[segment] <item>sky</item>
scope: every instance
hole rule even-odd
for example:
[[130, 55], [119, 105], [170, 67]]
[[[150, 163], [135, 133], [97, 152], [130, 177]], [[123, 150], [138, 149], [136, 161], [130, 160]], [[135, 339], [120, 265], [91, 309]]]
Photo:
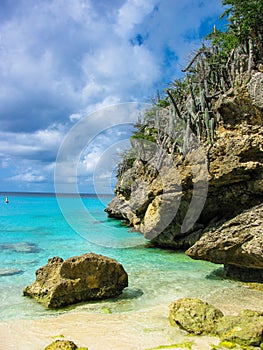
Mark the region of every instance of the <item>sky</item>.
[[[0, 5], [0, 192], [15, 191], [44, 192], [54, 192], [60, 183], [77, 183], [78, 191], [86, 193], [102, 192], [111, 193], [119, 154], [128, 146], [132, 120], [131, 116], [141, 111], [139, 104], [146, 106], [156, 94], [156, 90], [164, 90], [173, 80], [182, 76], [182, 70], [198, 48], [205, 35], [212, 31], [214, 25], [220, 26], [218, 18], [223, 11], [221, 0], [1, 0]], [[58, 153], [65, 155], [65, 149], [75, 154], [74, 173], [68, 175], [69, 161], [62, 179], [54, 175], [59, 160]], [[88, 132], [86, 142], [80, 142], [79, 132], [84, 129]], [[70, 147], [66, 141], [71, 140]], [[64, 187], [65, 192], [71, 188]]]

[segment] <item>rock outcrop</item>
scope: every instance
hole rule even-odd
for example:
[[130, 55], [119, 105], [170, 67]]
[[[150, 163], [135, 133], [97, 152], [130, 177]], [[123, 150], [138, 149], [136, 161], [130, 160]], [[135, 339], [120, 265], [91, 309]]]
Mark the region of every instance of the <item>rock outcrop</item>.
[[223, 313], [218, 309], [211, 305], [199, 299], [186, 298], [182, 298], [170, 304], [169, 311], [169, 319], [172, 326], [178, 326], [189, 333], [197, 335], [206, 334], [215, 334], [216, 332], [217, 323], [219, 319], [223, 317]]
[[220, 310], [209, 304], [199, 299], [188, 298], [184, 298], [178, 300], [170, 305], [169, 319], [172, 326], [177, 326], [191, 334], [199, 335], [202, 334], [206, 334], [217, 335], [223, 342], [233, 343], [231, 348], [235, 348], [235, 343], [245, 347], [250, 346], [263, 346], [263, 313], [261, 312], [250, 310], [242, 310], [239, 314], [234, 316], [230, 315], [224, 316]]
[[216, 229], [209, 230], [190, 248], [186, 252], [191, 258], [205, 260], [220, 264], [224, 264], [228, 275], [237, 279], [250, 282], [263, 281], [263, 203], [257, 206], [240, 214], [234, 218], [226, 222]]
[[31, 285], [24, 288], [23, 294], [36, 299], [37, 301], [50, 308], [56, 308], [84, 301], [93, 300], [97, 300], [115, 297], [121, 294], [123, 289], [128, 286], [128, 276], [122, 265], [115, 260], [104, 256], [91, 253], [81, 255], [69, 258], [65, 260], [59, 257], [55, 257], [48, 260], [48, 264], [40, 268], [36, 272], [36, 281]]
[[262, 101], [257, 96], [258, 86], [262, 87], [262, 79], [263, 73], [255, 72], [249, 82], [238, 88], [232, 88], [224, 94], [214, 99], [212, 106], [212, 112], [218, 119], [217, 127], [215, 131], [215, 142], [211, 145], [203, 145], [199, 148], [190, 152], [185, 158], [180, 155], [176, 156], [170, 165], [164, 165], [155, 176], [146, 161], [136, 159], [132, 166], [120, 176], [115, 190], [116, 196], [108, 206], [106, 210], [109, 216], [125, 220], [137, 230], [141, 232], [155, 245], [166, 248], [181, 249], [187, 249], [201, 237], [205, 228], [210, 225], [227, 220], [254, 206], [263, 202], [263, 117]]
[[233, 316], [225, 316], [218, 321], [216, 332], [221, 340], [233, 342], [237, 343], [243, 346], [260, 346], [263, 342], [263, 313], [255, 311], [249, 310], [242, 310], [239, 315]]

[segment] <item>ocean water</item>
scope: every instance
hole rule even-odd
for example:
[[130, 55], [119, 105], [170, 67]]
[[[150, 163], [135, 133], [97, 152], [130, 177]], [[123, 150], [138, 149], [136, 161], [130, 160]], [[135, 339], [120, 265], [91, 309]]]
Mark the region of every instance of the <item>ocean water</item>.
[[[203, 298], [207, 299], [227, 295], [234, 302], [246, 298], [252, 299], [246, 288], [235, 282], [219, 278], [215, 273], [220, 266], [205, 262], [192, 260], [183, 253], [146, 247], [147, 242], [141, 234], [133, 232], [119, 221], [108, 218], [104, 209], [111, 198], [106, 196], [99, 198], [92, 196], [86, 196], [81, 199], [82, 206], [87, 209], [89, 215], [83, 216], [79, 208], [79, 200], [73, 197], [64, 197], [63, 213], [54, 195], [28, 194], [9, 194], [9, 204], [5, 204], [5, 197], [0, 195], [0, 320], [6, 320], [24, 318], [35, 318], [79, 310], [97, 313], [108, 308], [113, 312], [130, 312], [154, 306], [165, 301], [168, 305], [171, 301], [187, 296]], [[65, 259], [71, 256], [78, 255], [87, 252], [92, 252], [109, 256], [121, 262], [129, 275], [129, 286], [120, 297], [113, 300], [83, 303], [59, 310], [48, 310], [33, 300], [22, 295], [23, 288], [34, 281], [36, 270], [47, 263], [48, 259], [54, 256], [59, 256]], [[255, 301], [261, 296], [254, 294]]]

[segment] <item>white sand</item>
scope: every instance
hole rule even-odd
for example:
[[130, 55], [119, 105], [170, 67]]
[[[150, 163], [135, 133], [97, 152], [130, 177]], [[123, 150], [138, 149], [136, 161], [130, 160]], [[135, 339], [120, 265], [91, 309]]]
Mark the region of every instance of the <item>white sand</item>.
[[[56, 336], [63, 335], [66, 339], [74, 341], [79, 346], [84, 346], [91, 350], [145, 350], [157, 347], [163, 345], [180, 344], [184, 342], [193, 342], [192, 350], [211, 350], [211, 345], [215, 345], [219, 342], [218, 338], [213, 337], [201, 336], [197, 337], [188, 335], [184, 332], [175, 327], [170, 326], [168, 318], [168, 307], [170, 300], [166, 303], [152, 308], [134, 312], [105, 314], [101, 313], [93, 313], [84, 310], [80, 311], [70, 311], [62, 315], [55, 316], [42, 319], [27, 319], [4, 322], [0, 322], [0, 350], [42, 350], [49, 344], [54, 341]], [[253, 291], [242, 286], [239, 288], [228, 288], [221, 290], [214, 294], [208, 296], [206, 301], [219, 308], [226, 314], [235, 314], [245, 308], [263, 311], [263, 303], [262, 292]], [[174, 347], [174, 349], [186, 349], [183, 347]]]
[[[42, 350], [53, 341], [56, 336], [63, 335], [66, 339], [74, 341], [79, 346], [86, 346], [90, 350], [144, 350], [164, 345], [168, 345], [182, 343], [187, 341], [194, 343], [192, 350], [207, 350], [212, 348], [208, 344], [217, 344], [219, 339], [211, 337], [197, 337], [189, 336], [184, 332], [174, 327], [170, 326], [167, 316], [167, 305], [153, 309], [137, 312], [118, 314], [99, 314], [77, 313], [70, 313], [60, 316], [47, 318], [39, 320], [18, 320], [11, 322], [0, 322], [0, 350]], [[181, 349], [177, 347], [174, 349]]]

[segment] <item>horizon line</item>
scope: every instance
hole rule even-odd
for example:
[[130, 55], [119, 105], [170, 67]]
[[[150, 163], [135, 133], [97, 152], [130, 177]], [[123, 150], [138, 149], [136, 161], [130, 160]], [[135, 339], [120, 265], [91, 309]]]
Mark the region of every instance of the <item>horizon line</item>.
[[69, 196], [74, 196], [78, 195], [83, 196], [101, 196], [99, 195], [108, 196], [112, 196], [115, 194], [105, 193], [84, 193], [86, 192], [81, 193], [63, 192], [52, 192], [34, 191], [0, 191], [0, 195], [17, 194], [25, 194], [42, 195], [48, 195]]

